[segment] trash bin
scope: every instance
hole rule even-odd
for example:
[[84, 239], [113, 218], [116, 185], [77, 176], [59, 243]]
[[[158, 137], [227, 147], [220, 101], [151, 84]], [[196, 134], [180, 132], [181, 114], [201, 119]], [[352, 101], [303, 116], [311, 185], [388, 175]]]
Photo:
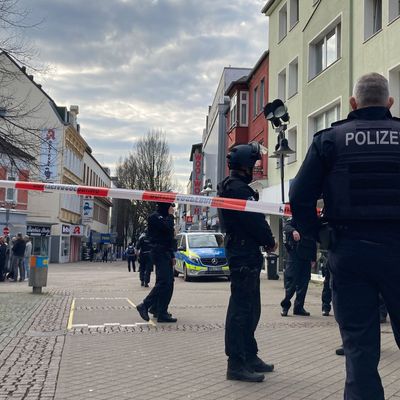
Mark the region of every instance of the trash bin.
[[279, 278], [279, 276], [277, 272], [277, 260], [279, 256], [278, 255], [274, 253], [271, 253], [267, 255], [267, 278], [270, 280], [278, 280]]
[[47, 286], [48, 264], [48, 257], [42, 256], [30, 256], [30, 267], [29, 286], [33, 287], [33, 293], [38, 294], [42, 293], [42, 287]]

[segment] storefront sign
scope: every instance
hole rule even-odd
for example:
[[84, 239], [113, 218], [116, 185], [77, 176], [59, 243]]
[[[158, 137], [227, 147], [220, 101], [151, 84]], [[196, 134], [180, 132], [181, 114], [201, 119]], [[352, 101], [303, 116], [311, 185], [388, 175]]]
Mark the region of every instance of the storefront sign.
[[30, 236], [50, 236], [51, 231], [51, 227], [49, 226], [28, 225], [27, 225], [27, 235]]
[[193, 190], [193, 194], [197, 195], [201, 195], [200, 194], [202, 187], [202, 159], [203, 157], [201, 151], [200, 153], [198, 149], [196, 149], [193, 155], [193, 172], [192, 176]]
[[254, 167], [253, 172], [253, 180], [263, 179], [264, 178], [263, 173], [263, 160], [257, 160], [257, 161]]
[[71, 233], [71, 227], [70, 225], [66, 225], [62, 224], [62, 228], [61, 231], [62, 235], [70, 235]]
[[86, 223], [91, 222], [93, 221], [94, 201], [93, 199], [89, 198], [85, 198], [83, 199], [82, 214], [82, 222]]
[[81, 225], [72, 225], [71, 228], [71, 236], [83, 236], [84, 234], [84, 227]]
[[54, 182], [58, 180], [57, 164], [58, 150], [59, 141], [61, 134], [60, 129], [51, 128], [49, 129], [43, 129], [41, 133], [41, 140], [40, 163], [40, 177], [43, 182]]

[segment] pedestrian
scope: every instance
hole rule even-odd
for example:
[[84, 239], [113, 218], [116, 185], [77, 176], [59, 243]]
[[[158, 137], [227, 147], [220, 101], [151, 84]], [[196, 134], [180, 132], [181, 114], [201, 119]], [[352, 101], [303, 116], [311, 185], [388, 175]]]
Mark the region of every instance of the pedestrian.
[[128, 270], [130, 273], [131, 269], [131, 264], [132, 266], [132, 272], [136, 272], [136, 267], [135, 263], [136, 259], [135, 247], [133, 243], [134, 242], [130, 242], [128, 246], [125, 251], [128, 265]]
[[89, 258], [90, 262], [93, 262], [95, 254], [95, 250], [94, 250], [93, 246], [90, 246], [89, 251]]
[[[228, 357], [227, 374], [227, 379], [254, 382], [259, 382], [265, 379], [263, 372], [273, 372], [274, 364], [268, 364], [258, 357], [258, 348], [254, 334], [259, 321], [261, 312], [260, 289], [260, 273], [263, 263], [263, 256], [260, 250], [261, 245], [269, 252], [276, 250], [276, 244], [270, 228], [263, 214], [219, 209], [219, 219], [222, 230], [226, 232], [225, 245], [230, 272], [231, 292], [226, 318], [225, 339], [225, 352]], [[256, 162], [261, 158], [260, 147], [257, 143], [238, 145], [231, 149], [227, 157], [230, 175], [218, 184], [218, 196], [222, 197], [249, 200], [258, 200], [257, 193], [248, 185], [252, 180], [253, 169]]]
[[144, 320], [149, 321], [149, 311], [156, 315], [158, 322], [176, 322], [177, 320], [168, 311], [168, 307], [173, 294], [174, 282], [173, 267], [176, 261], [175, 256], [175, 251], [177, 251], [174, 228], [174, 209], [175, 205], [172, 203], [165, 203], [159, 202], [157, 205], [157, 210], [148, 217], [148, 235], [151, 246], [151, 257], [156, 269], [156, 280], [155, 285], [149, 294], [137, 308], [140, 315]]
[[148, 237], [147, 230], [140, 236], [136, 246], [136, 251], [138, 255], [141, 286], [149, 287], [151, 272], [153, 268], [153, 264], [151, 256], [151, 246], [150, 241]]
[[102, 260], [103, 264], [105, 261], [107, 264], [108, 258], [108, 248], [106, 247], [104, 247], [102, 256]]
[[304, 237], [298, 232], [296, 224], [293, 219], [288, 219], [285, 223], [283, 229], [285, 240], [285, 245], [288, 255], [286, 262], [284, 273], [285, 298], [280, 303], [282, 308], [281, 315], [286, 317], [291, 306], [291, 299], [296, 292], [293, 310], [293, 315], [306, 316], [310, 316], [310, 313], [304, 309], [305, 299], [311, 277], [311, 268], [313, 263], [315, 263], [317, 249], [315, 240]]
[[0, 282], [2, 282], [5, 280], [6, 268], [6, 261], [7, 255], [6, 257], [7, 249], [7, 244], [6, 244], [3, 236], [1, 236], [0, 239]]
[[30, 272], [30, 258], [32, 254], [32, 243], [30, 237], [26, 235], [24, 238], [26, 244], [24, 256], [24, 266], [25, 270], [26, 278], [29, 278]]
[[12, 255], [13, 253], [12, 261], [12, 265], [13, 281], [16, 282], [18, 281], [18, 270], [19, 272], [19, 281], [21, 282], [25, 280], [25, 276], [24, 259], [25, 253], [26, 243], [21, 233], [17, 233], [15, 241], [12, 248]]
[[[350, 103], [352, 109], [347, 118], [316, 134], [300, 169], [290, 188], [290, 206], [301, 234], [317, 237], [319, 226], [316, 204], [321, 194], [324, 202], [324, 216], [331, 230], [331, 242], [328, 250], [330, 268], [332, 276], [333, 309], [341, 332], [346, 360], [346, 379], [344, 393], [344, 399], [384, 400], [384, 391], [378, 369], [380, 354], [380, 333], [379, 292], [386, 304], [394, 332], [400, 333], [400, 297], [398, 293], [400, 282], [400, 232], [398, 228], [400, 219], [400, 188], [398, 184], [400, 176], [400, 119], [392, 117], [389, 110], [393, 103], [393, 98], [389, 97], [388, 80], [380, 74], [371, 73], [361, 77], [356, 83]], [[395, 333], [395, 340], [400, 348], [400, 338]]]

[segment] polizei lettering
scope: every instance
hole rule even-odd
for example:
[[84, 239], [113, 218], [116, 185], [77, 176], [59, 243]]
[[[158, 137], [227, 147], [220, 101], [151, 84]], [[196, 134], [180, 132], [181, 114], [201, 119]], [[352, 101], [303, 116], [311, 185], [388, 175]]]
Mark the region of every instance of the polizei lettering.
[[345, 146], [354, 145], [362, 146], [367, 145], [400, 145], [400, 135], [398, 131], [380, 130], [371, 131], [367, 131], [347, 132], [345, 135]]

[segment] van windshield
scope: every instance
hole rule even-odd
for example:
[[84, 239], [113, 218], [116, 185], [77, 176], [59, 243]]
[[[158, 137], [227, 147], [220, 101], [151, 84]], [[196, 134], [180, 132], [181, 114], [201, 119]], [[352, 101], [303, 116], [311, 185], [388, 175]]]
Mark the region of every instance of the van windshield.
[[220, 234], [201, 234], [197, 235], [188, 235], [188, 240], [190, 249], [191, 248], [214, 248], [223, 247], [224, 243], [223, 236]]

